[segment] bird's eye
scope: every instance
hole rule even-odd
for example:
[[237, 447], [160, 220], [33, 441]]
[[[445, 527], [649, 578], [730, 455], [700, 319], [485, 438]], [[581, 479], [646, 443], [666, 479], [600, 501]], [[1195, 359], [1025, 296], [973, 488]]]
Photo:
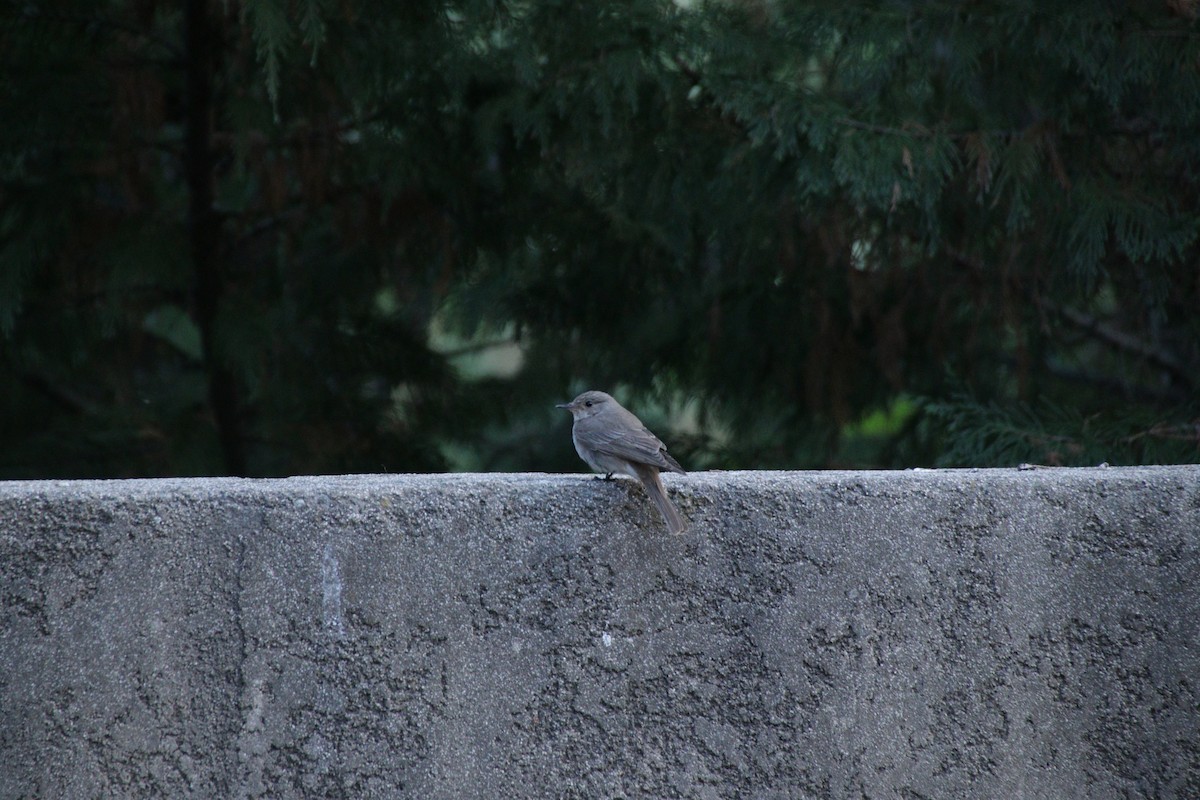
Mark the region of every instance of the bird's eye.
[[593, 401], [586, 401], [585, 404], [585, 406], [590, 408], [591, 407], [593, 406]]

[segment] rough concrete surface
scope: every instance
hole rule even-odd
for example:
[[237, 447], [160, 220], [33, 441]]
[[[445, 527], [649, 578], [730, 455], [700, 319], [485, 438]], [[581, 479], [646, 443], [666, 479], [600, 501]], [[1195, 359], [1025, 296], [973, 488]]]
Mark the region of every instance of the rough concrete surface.
[[283, 479], [0, 483], [0, 797], [404, 797], [901, 798], [1200, 798], [1200, 467], [839, 473], [716, 472], [667, 477], [668, 488], [693, 527], [671, 538], [640, 488], [631, 482], [547, 475], [344, 476]]

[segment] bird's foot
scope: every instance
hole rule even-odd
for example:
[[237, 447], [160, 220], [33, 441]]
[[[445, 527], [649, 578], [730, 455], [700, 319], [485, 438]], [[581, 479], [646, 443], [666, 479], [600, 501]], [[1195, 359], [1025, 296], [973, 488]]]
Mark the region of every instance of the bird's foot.
[[610, 472], [603, 476], [596, 475], [594, 479], [604, 481], [610, 481], [614, 480], [613, 473]]

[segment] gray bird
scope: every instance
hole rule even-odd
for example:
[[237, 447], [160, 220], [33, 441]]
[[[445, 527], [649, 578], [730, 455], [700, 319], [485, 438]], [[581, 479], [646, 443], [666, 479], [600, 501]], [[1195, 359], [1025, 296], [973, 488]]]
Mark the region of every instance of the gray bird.
[[579, 455], [592, 469], [610, 478], [615, 472], [628, 475], [639, 480], [664, 517], [670, 534], [680, 534], [686, 529], [686, 522], [667, 496], [660, 477], [660, 471], [665, 470], [686, 474], [678, 462], [667, 453], [666, 446], [634, 415], [609, 395], [600, 391], [586, 391], [569, 403], [557, 404], [557, 408], [567, 409], [573, 416], [572, 440]]

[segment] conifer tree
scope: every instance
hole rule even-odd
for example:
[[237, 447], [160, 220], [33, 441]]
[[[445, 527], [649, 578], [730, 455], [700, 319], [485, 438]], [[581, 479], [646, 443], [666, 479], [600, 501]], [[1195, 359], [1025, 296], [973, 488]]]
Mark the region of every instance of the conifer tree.
[[584, 387], [610, 388], [680, 424], [669, 439], [686, 466], [778, 467], [1133, 463], [1200, 460], [1200, 207], [1200, 30], [1193, 2], [664, 2], [414, 2], [36, 0], [0, 5], [0, 116], [0, 472], [1, 476], [576, 468], [565, 425], [549, 405]]

